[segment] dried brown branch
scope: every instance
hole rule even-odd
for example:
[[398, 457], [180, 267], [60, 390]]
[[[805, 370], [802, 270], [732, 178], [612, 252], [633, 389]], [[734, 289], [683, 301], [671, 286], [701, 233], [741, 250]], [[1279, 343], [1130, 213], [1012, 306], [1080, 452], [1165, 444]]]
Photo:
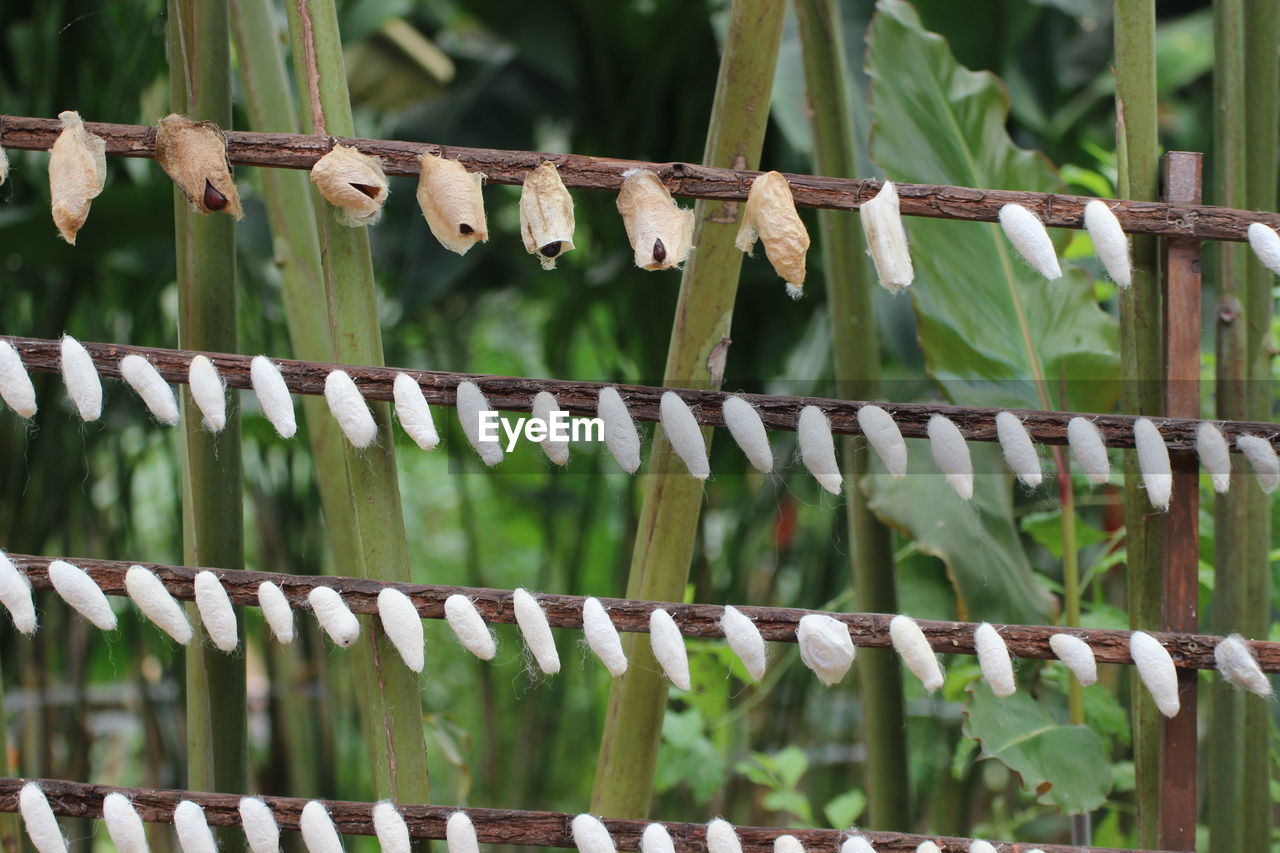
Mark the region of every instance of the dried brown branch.
[[[381, 157], [387, 175], [417, 176], [420, 156], [425, 151], [460, 161], [471, 170], [483, 172], [492, 183], [521, 184], [526, 173], [546, 160], [556, 164], [567, 187], [617, 192], [625, 170], [641, 168], [656, 172], [675, 196], [745, 202], [751, 180], [760, 172], [706, 167], [687, 163], [652, 163], [577, 155], [441, 146], [426, 143], [289, 134], [227, 131], [228, 154], [233, 164], [308, 169], [336, 143], [358, 147], [362, 153]], [[951, 186], [896, 184], [903, 215], [994, 223], [1003, 205], [1016, 202], [1035, 212], [1048, 227], [1083, 229], [1083, 209], [1090, 197]], [[1112, 208], [1126, 232], [1244, 242], [1249, 224], [1259, 221], [1280, 229], [1280, 215], [1204, 205], [1117, 201]], [[835, 209], [855, 209], [878, 192], [883, 182], [786, 174], [798, 206]], [[55, 120], [18, 116], [0, 116], [0, 144], [9, 149], [48, 150], [60, 129]], [[106, 141], [109, 155], [154, 158], [155, 127], [90, 122], [85, 127]]]
[[[574, 415], [595, 416], [599, 391], [610, 383], [424, 371], [391, 367], [381, 368], [274, 359], [292, 393], [323, 396], [326, 375], [339, 367], [350, 375], [368, 400], [391, 401], [394, 376], [402, 371], [417, 379], [431, 405], [455, 406], [455, 388], [462, 381], [476, 382], [496, 410], [530, 412], [535, 393], [545, 390], [554, 394], [561, 408]], [[894, 417], [904, 437], [926, 439], [929, 417], [938, 412], [953, 420], [967, 440], [997, 442], [994, 418], [999, 411], [1011, 411], [1021, 419], [1033, 439], [1041, 444], [1065, 445], [1067, 424], [1078, 413], [926, 404], [880, 402]], [[801, 407], [813, 405], [825, 411], [835, 434], [861, 435], [856, 413], [867, 402], [798, 396], [739, 394], [757, 408], [765, 427], [771, 430], [794, 431]], [[84, 343], [102, 376], [119, 378], [119, 360], [130, 353], [145, 356], [167, 381], [180, 384], [188, 382], [189, 364], [197, 352], [99, 343]], [[60, 363], [60, 344], [55, 340], [2, 336], [18, 350], [27, 369], [56, 374]], [[615, 384], [635, 419], [655, 423], [659, 418], [659, 402], [666, 388]], [[690, 405], [699, 424], [724, 427], [721, 406], [728, 392], [674, 389]], [[1097, 425], [1108, 447], [1133, 448], [1134, 415], [1086, 414]], [[1171, 452], [1194, 452], [1199, 419], [1154, 419]], [[212, 360], [229, 388], [250, 389], [248, 355], [202, 353]], [[1257, 435], [1280, 447], [1280, 428], [1269, 422], [1215, 421], [1233, 448], [1238, 435]]]
[[[257, 606], [257, 587], [267, 579], [277, 584], [296, 608], [306, 609], [309, 590], [324, 584], [338, 591], [353, 613], [377, 614], [377, 595], [386, 585], [401, 589], [414, 603], [422, 619], [444, 619], [444, 601], [453, 594], [462, 594], [471, 599], [482, 616], [490, 623], [515, 624], [511, 590], [431, 585], [389, 584], [367, 579], [213, 569], [237, 605]], [[724, 607], [715, 605], [600, 598], [617, 630], [634, 633], [648, 633], [650, 613], [659, 606], [670, 613], [686, 637], [723, 638], [720, 622]], [[1129, 631], [1069, 629], [1046, 626], [997, 625], [1013, 657], [1031, 659], [1054, 659], [1048, 640], [1054, 633], [1069, 633], [1088, 641], [1099, 663], [1130, 664]], [[141, 565], [155, 573], [175, 598], [194, 601], [193, 581], [199, 568], [106, 560], [67, 558], [89, 574], [106, 593], [125, 596], [124, 575], [132, 565]], [[1215, 669], [1213, 650], [1222, 637], [1195, 634], [1150, 632], [1164, 644], [1178, 666], [1188, 669]], [[796, 643], [796, 628], [803, 615], [825, 612], [794, 608], [734, 606], [754, 621], [762, 636], [770, 641]], [[975, 654], [973, 636], [977, 623], [917, 620], [933, 649], [939, 653]], [[855, 646], [878, 648], [891, 647], [888, 626], [893, 614], [831, 612], [827, 614], [847, 625]], [[552, 626], [581, 630], [584, 596], [541, 594], [536, 596]], [[50, 557], [11, 554], [7, 555], [37, 589], [53, 589], [46, 572]], [[1280, 673], [1280, 642], [1250, 642], [1262, 669]]]
[[[189, 800], [202, 806], [210, 826], [240, 827], [238, 805], [241, 795], [180, 790], [112, 787], [60, 780], [0, 778], [0, 812], [18, 812], [18, 791], [29, 781], [37, 782], [57, 816], [101, 820], [103, 798], [116, 791], [128, 797], [143, 820], [152, 823], [172, 823], [174, 809], [181, 800]], [[575, 848], [570, 825], [575, 815], [565, 813], [397, 804], [412, 838], [444, 839], [447, 818], [460, 809], [470, 817], [481, 843]], [[772, 853], [774, 840], [784, 834], [795, 836], [807, 850], [817, 853], [834, 853], [851, 833], [839, 830], [774, 828], [737, 826], [744, 853]], [[944, 853], [968, 853], [971, 839], [871, 831], [860, 833], [881, 853], [913, 853], [921, 842], [932, 839]], [[340, 834], [373, 836], [372, 803], [322, 800]], [[679, 853], [706, 853], [705, 824], [656, 821], [666, 827]], [[620, 851], [638, 851], [641, 834], [650, 821], [605, 818], [603, 822]], [[281, 830], [296, 831], [307, 799], [267, 796], [262, 798], [272, 810]], [[1123, 853], [1105, 848], [995, 842], [1002, 853], [1026, 853], [1034, 848], [1050, 853]]]

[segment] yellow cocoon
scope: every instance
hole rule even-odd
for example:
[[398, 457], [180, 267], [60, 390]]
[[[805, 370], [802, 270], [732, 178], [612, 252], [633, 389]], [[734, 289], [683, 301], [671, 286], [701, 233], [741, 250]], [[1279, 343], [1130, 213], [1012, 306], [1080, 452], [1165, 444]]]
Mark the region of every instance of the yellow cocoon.
[[339, 221], [348, 226], [357, 227], [375, 223], [379, 218], [389, 193], [388, 182], [379, 158], [363, 154], [355, 148], [335, 144], [332, 150], [318, 160], [311, 169], [310, 178], [324, 199], [340, 209]]
[[209, 122], [195, 122], [185, 116], [171, 114], [161, 119], [155, 141], [155, 155], [158, 162], [194, 207], [202, 213], [224, 212], [239, 220], [243, 213], [227, 159], [225, 138], [217, 126]]
[[487, 242], [488, 236], [482, 193], [483, 174], [468, 172], [460, 162], [443, 158], [427, 152], [420, 157], [420, 177], [417, 192], [417, 200], [431, 231], [444, 247], [463, 256], [476, 242]]
[[633, 249], [635, 266], [648, 270], [661, 270], [677, 267], [684, 262], [691, 248], [694, 222], [693, 210], [679, 207], [664, 184], [653, 172], [636, 169], [623, 173], [624, 180], [616, 201], [617, 209], [623, 218], [628, 238]]
[[544, 270], [555, 269], [557, 257], [575, 248], [573, 240], [575, 221], [573, 200], [565, 186], [554, 163], [546, 161], [525, 175], [519, 203], [521, 233], [526, 250], [538, 258]]
[[106, 179], [105, 141], [86, 130], [78, 113], [74, 111], [65, 111], [59, 114], [63, 129], [50, 150], [49, 171], [52, 217], [63, 239], [71, 245], [75, 245], [77, 233], [87, 219], [93, 199], [101, 193]]
[[778, 275], [786, 281], [788, 293], [797, 298], [801, 295], [806, 273], [806, 255], [810, 245], [810, 237], [797, 211], [789, 184], [779, 172], [771, 171], [758, 176], [752, 183], [745, 210], [735, 242], [736, 247], [749, 255], [758, 237], [764, 244], [766, 255]]

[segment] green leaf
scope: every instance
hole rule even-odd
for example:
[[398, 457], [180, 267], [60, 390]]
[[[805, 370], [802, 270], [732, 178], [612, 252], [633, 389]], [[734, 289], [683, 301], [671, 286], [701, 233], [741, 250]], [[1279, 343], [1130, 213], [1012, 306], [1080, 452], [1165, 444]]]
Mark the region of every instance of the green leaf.
[[[1005, 474], [980, 474], [975, 476], [973, 500], [963, 501], [946, 483], [933, 462], [926, 440], [909, 440], [909, 475], [897, 480], [879, 473], [864, 480], [870, 493], [869, 506], [877, 517], [914, 541], [919, 550], [942, 560], [957, 596], [957, 611], [961, 620], [972, 614], [996, 623], [1041, 624], [1054, 610], [1054, 600], [1038, 581], [1028, 559], [1013, 516], [1011, 478]], [[1001, 471], [1004, 467], [996, 444], [969, 444], [975, 471]]]
[[809, 762], [806, 754], [801, 748], [794, 746], [789, 746], [773, 754], [772, 758], [781, 782], [781, 787], [788, 788], [795, 788], [801, 778], [807, 770]]
[[830, 826], [836, 829], [847, 829], [853, 826], [866, 808], [867, 802], [866, 796], [860, 789], [854, 789], [838, 796], [827, 803], [823, 810]]
[[[1028, 514], [1021, 518], [1020, 525], [1022, 531], [1047, 550], [1057, 559], [1062, 559], [1063, 555], [1061, 509]], [[1109, 538], [1105, 532], [1082, 519], [1077, 518], [1076, 529], [1076, 547], [1080, 549], [1105, 541]]]
[[1088, 726], [1060, 724], [1024, 690], [1004, 699], [996, 698], [984, 681], [977, 681], [968, 689], [970, 696], [965, 712], [964, 734], [980, 744], [983, 758], [994, 758], [1018, 775], [1025, 790], [1034, 791], [1038, 801], [1070, 814], [1088, 813], [1104, 804], [1112, 786], [1112, 769], [1100, 737]]
[[[1060, 407], [1086, 411], [1108, 411], [1117, 397], [1117, 325], [1094, 301], [1092, 283], [1079, 269], [1064, 264], [1064, 278], [1049, 284], [1019, 258], [996, 224], [912, 218], [908, 225], [917, 277], [911, 290], [926, 367], [951, 399], [968, 404], [1046, 408], [1062, 383], [1067, 397]], [[1007, 135], [1008, 95], [997, 77], [960, 67], [942, 38], [924, 29], [913, 7], [902, 0], [880, 0], [868, 37], [867, 71], [872, 79], [872, 159], [892, 180], [1060, 193], [1065, 187], [1048, 161], [1039, 154], [1018, 148]], [[1064, 246], [1068, 235], [1059, 231], [1056, 242]], [[1042, 389], [1034, 380], [1047, 379]]]
[[794, 815], [807, 825], [812, 825], [814, 821], [811, 807], [806, 797], [801, 793], [795, 790], [778, 790], [769, 792], [762, 799], [762, 806], [771, 811], [788, 813]]

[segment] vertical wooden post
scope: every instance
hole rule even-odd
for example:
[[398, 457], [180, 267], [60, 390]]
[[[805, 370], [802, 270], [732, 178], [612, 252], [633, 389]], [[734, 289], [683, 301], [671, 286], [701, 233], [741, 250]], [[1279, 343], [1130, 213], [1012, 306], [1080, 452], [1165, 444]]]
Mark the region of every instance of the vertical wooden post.
[[[1200, 245], [1196, 238], [1166, 239], [1163, 244], [1165, 351], [1165, 408], [1167, 417], [1199, 417], [1201, 298]], [[1161, 728], [1159, 838], [1160, 849], [1175, 851], [1195, 851], [1197, 754], [1197, 671], [1179, 669], [1181, 711], [1174, 719], [1165, 720]], [[1191, 451], [1172, 452], [1173, 494], [1165, 530], [1167, 565], [1163, 580], [1162, 628], [1171, 631], [1196, 631], [1198, 595], [1198, 471], [1196, 454]], [[1164, 194], [1166, 202], [1200, 203], [1202, 194], [1202, 154], [1173, 151], [1164, 157]]]

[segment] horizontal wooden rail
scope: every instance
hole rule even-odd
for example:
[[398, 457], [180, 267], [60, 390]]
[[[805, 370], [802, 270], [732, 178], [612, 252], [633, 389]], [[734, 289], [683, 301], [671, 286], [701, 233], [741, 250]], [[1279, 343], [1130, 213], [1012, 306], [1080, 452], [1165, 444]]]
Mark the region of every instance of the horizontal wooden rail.
[[[414, 603], [421, 618], [444, 620], [444, 602], [450, 595], [461, 594], [471, 599], [484, 619], [489, 623], [516, 624], [511, 591], [484, 588], [388, 583], [359, 578], [269, 573], [214, 568], [234, 604], [257, 606], [257, 587], [267, 579], [279, 585], [294, 606], [306, 610], [309, 591], [322, 584], [337, 590], [353, 613], [378, 614], [377, 593], [391, 585], [405, 593]], [[827, 612], [792, 608], [734, 605], [752, 620], [766, 641], [795, 643], [798, 621], [809, 613], [824, 613], [847, 625], [854, 644], [861, 647], [891, 648], [888, 626], [893, 614]], [[1048, 640], [1055, 633], [1069, 633], [1087, 641], [1100, 663], [1131, 664], [1128, 631], [1017, 625], [996, 625], [1013, 656], [1028, 659], [1055, 659]], [[724, 636], [720, 623], [724, 607], [716, 605], [599, 598], [619, 632], [648, 633], [650, 614], [659, 606], [670, 613], [685, 637], [716, 638]], [[107, 594], [127, 595], [123, 579], [130, 566], [140, 565], [156, 574], [175, 598], [194, 601], [194, 578], [201, 568], [91, 559], [65, 558], [88, 573]], [[1195, 634], [1149, 632], [1165, 645], [1177, 666], [1188, 669], [1215, 669], [1213, 650], [1222, 637]], [[929, 620], [916, 620], [937, 653], [976, 654], [973, 635], [978, 623]], [[584, 596], [535, 594], [553, 627], [581, 630]], [[26, 574], [35, 589], [53, 589], [46, 572], [50, 557], [9, 553], [10, 561]], [[1280, 642], [1257, 641], [1249, 643], [1264, 671], [1280, 673]]]
[[[624, 171], [647, 167], [660, 176], [675, 196], [745, 202], [751, 180], [760, 172], [707, 167], [683, 162], [654, 163], [577, 155], [459, 147], [410, 142], [292, 134], [227, 131], [228, 156], [235, 164], [287, 168], [308, 169], [336, 143], [357, 146], [363, 153], [380, 157], [388, 175], [417, 176], [420, 155], [427, 151], [457, 160], [494, 183], [519, 185], [525, 174], [545, 160], [555, 163], [569, 188], [615, 191], [621, 186]], [[902, 183], [896, 185], [903, 215], [994, 223], [1005, 203], [1018, 203], [1033, 211], [1049, 227], [1083, 229], [1083, 210], [1091, 197], [1045, 193]], [[1249, 224], [1259, 221], [1280, 229], [1280, 215], [1205, 205], [1117, 200], [1112, 207], [1125, 232], [1244, 242]], [[786, 174], [798, 206], [834, 209], [856, 209], [880, 190], [883, 182], [796, 174]], [[0, 114], [0, 146], [16, 149], [40, 150], [49, 149], [62, 128], [58, 120]], [[154, 158], [155, 126], [86, 122], [87, 129], [105, 140], [109, 155]]]
[[[37, 782], [55, 814], [69, 818], [102, 819], [102, 800], [114, 791], [127, 796], [144, 822], [171, 823], [177, 803], [187, 799], [203, 807], [207, 824], [217, 827], [240, 827], [238, 804], [243, 795], [180, 790], [116, 787], [59, 780], [0, 777], [0, 812], [18, 812], [18, 793], [27, 782]], [[565, 813], [444, 806], [397, 804], [412, 838], [444, 839], [447, 817], [460, 810], [468, 814], [480, 843], [575, 848], [570, 825], [575, 815]], [[603, 822], [619, 851], [639, 851], [641, 833], [652, 822], [665, 826], [678, 853], [706, 853], [705, 824], [603, 818]], [[773, 853], [773, 841], [784, 834], [796, 837], [808, 852], [835, 853], [851, 831], [736, 826], [744, 853]], [[868, 831], [859, 833], [881, 853], [914, 853], [920, 843], [930, 839], [945, 853], [968, 853], [971, 839]], [[321, 800], [340, 834], [374, 836], [371, 802]], [[282, 831], [297, 831], [307, 799], [263, 795]], [[995, 842], [999, 853], [1027, 853], [1034, 849], [1055, 853], [1123, 853], [1105, 848]]]
[[[326, 375], [336, 368], [348, 372], [367, 399], [390, 401], [395, 374], [405, 372], [417, 380], [432, 405], [454, 406], [456, 386], [463, 381], [475, 382], [496, 410], [529, 412], [535, 395], [544, 390], [554, 394], [561, 408], [575, 415], [595, 416], [599, 391], [609, 383], [328, 364], [272, 358], [294, 394], [323, 395]], [[1033, 439], [1041, 444], [1067, 444], [1067, 422], [1079, 413], [932, 404], [880, 402], [893, 415], [904, 437], [927, 438], [927, 424], [932, 414], [942, 414], [954, 421], [967, 440], [997, 442], [995, 414], [1009, 410], [1019, 417]], [[812, 404], [825, 412], [835, 434], [861, 435], [856, 412], [868, 402], [780, 395], [739, 394], [757, 408], [765, 427], [771, 430], [794, 431], [801, 408]], [[661, 395], [673, 389], [689, 404], [699, 424], [723, 428], [722, 404], [728, 392], [615, 384], [636, 420], [658, 422]], [[145, 356], [170, 383], [188, 383], [190, 361], [198, 352], [83, 341], [101, 376], [120, 378], [119, 362], [126, 354]], [[60, 341], [0, 335], [18, 350], [27, 369], [53, 374], [60, 370]], [[1084, 414], [1094, 422], [1109, 447], [1133, 448], [1135, 415]], [[1170, 451], [1194, 451], [1199, 420], [1154, 418]], [[213, 361], [228, 387], [250, 389], [250, 356], [203, 352]], [[1238, 435], [1258, 435], [1280, 448], [1280, 425], [1268, 422], [1215, 421], [1233, 448]]]

